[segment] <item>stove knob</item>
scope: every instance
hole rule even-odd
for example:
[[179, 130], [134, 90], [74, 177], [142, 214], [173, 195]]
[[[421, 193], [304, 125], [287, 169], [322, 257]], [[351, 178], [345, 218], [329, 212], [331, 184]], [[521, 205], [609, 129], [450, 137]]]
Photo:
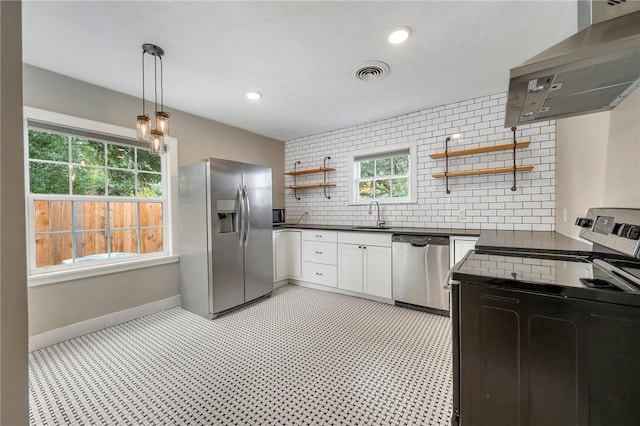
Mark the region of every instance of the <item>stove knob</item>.
[[636, 225], [629, 225], [629, 229], [625, 235], [625, 237], [629, 239], [636, 240], [640, 239], [640, 226]]
[[611, 234], [616, 234], [614, 235], [622, 236], [621, 231], [622, 233], [623, 225], [625, 224], [619, 223], [614, 223], [613, 230], [612, 228]]
[[[621, 237], [625, 237], [626, 238], [629, 231], [631, 227], [631, 225], [622, 223], [624, 224], [619, 224], [615, 233], [619, 236]], [[614, 228], [615, 230], [615, 225]]]
[[576, 219], [575, 224], [576, 225], [584, 228], [588, 228], [592, 226], [593, 222], [593, 220], [588, 218], [580, 218], [580, 217]]

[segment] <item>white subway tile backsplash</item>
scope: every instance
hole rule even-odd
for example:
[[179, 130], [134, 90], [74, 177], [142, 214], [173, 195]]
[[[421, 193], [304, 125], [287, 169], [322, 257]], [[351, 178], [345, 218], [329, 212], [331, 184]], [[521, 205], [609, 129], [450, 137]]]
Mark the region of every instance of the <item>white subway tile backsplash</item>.
[[[513, 137], [509, 129], [504, 128], [504, 109], [506, 93], [498, 93], [410, 113], [379, 121], [295, 139], [285, 143], [285, 170], [291, 170], [295, 161], [302, 161], [301, 169], [321, 166], [324, 156], [331, 156], [330, 165], [337, 170], [327, 174], [327, 179], [338, 186], [327, 189], [332, 199], [325, 198], [322, 188], [298, 190], [301, 200], [294, 199], [292, 190], [285, 190], [285, 205], [288, 218], [296, 218], [306, 210], [310, 214], [301, 223], [318, 223], [352, 225], [368, 224], [374, 221], [367, 213], [367, 207], [350, 205], [349, 182], [349, 154], [355, 151], [402, 143], [415, 142], [417, 147], [418, 181], [417, 204], [381, 205], [382, 216], [390, 226], [479, 229], [530, 230], [553, 230], [555, 221], [555, 122], [534, 123], [519, 127], [516, 133], [518, 141], [531, 140], [529, 147], [517, 151], [517, 165], [534, 165], [533, 172], [517, 173], [517, 190], [512, 192], [512, 174], [489, 175], [449, 178], [450, 195], [445, 194], [445, 179], [433, 179], [430, 174], [444, 171], [445, 159], [432, 160], [428, 154], [444, 151], [444, 140], [447, 135], [460, 132], [463, 138], [451, 142], [451, 150], [510, 143]], [[509, 151], [450, 158], [450, 171], [512, 166], [513, 159]], [[322, 181], [322, 174], [298, 176], [297, 183], [309, 183]], [[286, 185], [292, 185], [292, 177], [286, 176]]]

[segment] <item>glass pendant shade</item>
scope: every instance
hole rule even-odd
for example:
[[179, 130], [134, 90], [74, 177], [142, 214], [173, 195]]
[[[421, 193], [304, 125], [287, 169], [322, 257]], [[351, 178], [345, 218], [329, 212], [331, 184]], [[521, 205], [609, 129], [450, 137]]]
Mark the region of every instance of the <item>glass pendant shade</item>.
[[151, 138], [150, 141], [150, 153], [158, 155], [162, 153], [164, 136], [162, 131], [154, 129], [150, 131]]
[[[160, 47], [151, 43], [143, 43], [142, 48], [142, 114], [137, 116], [137, 124], [136, 129], [138, 138], [149, 142], [150, 153], [157, 155], [161, 155], [164, 151], [164, 136], [168, 135], [169, 125], [169, 113], [164, 111], [163, 69], [162, 58], [165, 51]], [[155, 112], [153, 114], [155, 121], [153, 130], [149, 114], [145, 113], [145, 54], [153, 57], [154, 64], [153, 71], [153, 103]], [[159, 66], [159, 83], [158, 80], [158, 64]]]
[[164, 135], [168, 135], [169, 117], [169, 113], [167, 112], [161, 111], [157, 111], [155, 112], [156, 122], [157, 127], [163, 134]]
[[148, 115], [138, 115], [137, 118], [137, 127], [136, 125], [138, 139], [143, 140], [149, 140], [150, 136], [151, 124], [150, 119]]

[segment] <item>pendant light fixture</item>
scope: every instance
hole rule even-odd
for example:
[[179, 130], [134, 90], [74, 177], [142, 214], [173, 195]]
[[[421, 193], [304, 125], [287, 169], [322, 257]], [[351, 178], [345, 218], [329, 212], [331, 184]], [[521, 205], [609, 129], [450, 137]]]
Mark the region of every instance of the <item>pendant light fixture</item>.
[[[169, 113], [164, 111], [163, 87], [163, 72], [162, 57], [164, 54], [164, 50], [158, 46], [150, 43], [146, 43], [142, 45], [142, 115], [137, 115], [137, 137], [141, 140], [149, 141], [150, 145], [150, 151], [154, 154], [159, 155], [162, 153], [164, 144], [164, 136], [168, 136]], [[154, 114], [155, 122], [153, 124], [148, 114], [145, 111], [145, 53], [154, 57]], [[159, 87], [160, 93], [160, 103], [158, 106], [158, 68], [158, 61], [160, 64], [160, 83]], [[155, 128], [151, 125], [155, 124]]]

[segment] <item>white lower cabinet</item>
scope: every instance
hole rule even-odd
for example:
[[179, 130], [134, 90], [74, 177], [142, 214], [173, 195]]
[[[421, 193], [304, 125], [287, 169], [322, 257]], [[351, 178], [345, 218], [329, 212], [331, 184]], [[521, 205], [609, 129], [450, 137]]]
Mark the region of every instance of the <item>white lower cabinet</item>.
[[337, 287], [337, 269], [335, 265], [328, 265], [310, 262], [303, 262], [302, 280], [313, 283], [333, 287]]
[[392, 295], [392, 254], [391, 247], [366, 246], [364, 262], [363, 262], [365, 274], [364, 279], [364, 293], [385, 298], [391, 299]]
[[286, 230], [277, 230], [273, 232], [274, 275], [274, 282], [289, 278], [297, 279], [301, 279], [301, 257], [302, 235], [302, 231]]
[[350, 244], [338, 244], [338, 288], [358, 292], [363, 292], [363, 278], [364, 274], [363, 265], [363, 250], [361, 246]]
[[450, 266], [452, 267], [458, 262], [466, 255], [469, 250], [474, 250], [477, 237], [455, 236], [450, 236]]
[[339, 232], [338, 237], [338, 288], [342, 289], [390, 299], [392, 286], [391, 281], [392, 277], [391, 238], [391, 234]]
[[337, 231], [317, 231], [302, 231], [302, 280], [312, 283], [333, 287], [337, 287]]

